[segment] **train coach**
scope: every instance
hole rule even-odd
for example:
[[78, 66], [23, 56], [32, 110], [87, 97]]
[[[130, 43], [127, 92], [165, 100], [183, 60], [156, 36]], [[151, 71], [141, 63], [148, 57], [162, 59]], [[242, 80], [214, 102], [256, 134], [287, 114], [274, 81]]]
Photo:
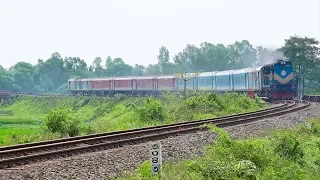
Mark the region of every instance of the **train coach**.
[[131, 77], [124, 77], [104, 78], [78, 79], [74, 78], [68, 80], [68, 87], [69, 93], [73, 94], [90, 95], [92, 94], [97, 95], [111, 95], [115, 94], [138, 95], [145, 95], [158, 94], [164, 89], [171, 91], [176, 90], [176, 78], [173, 76], [143, 76], [135, 77], [129, 76]]
[[[278, 60], [277, 62], [259, 67], [254, 67], [235, 70], [208, 72], [203, 72], [198, 76], [191, 79], [186, 82], [186, 88], [190, 90], [213, 90], [217, 92], [243, 92], [254, 91], [258, 96], [265, 97], [272, 99], [292, 99], [296, 97], [297, 93], [297, 85], [293, 70], [292, 64], [290, 61]], [[120, 77], [94, 78], [90, 79], [84, 78], [77, 79], [73, 78], [68, 80], [68, 89], [71, 94], [77, 94], [88, 95], [92, 94], [99, 95], [111, 95], [119, 93], [130, 95], [155, 95], [159, 94], [164, 90], [175, 91], [184, 89], [184, 80], [178, 79], [173, 75], [166, 75], [164, 76], [142, 76], [136, 77], [132, 76], [126, 77]]]

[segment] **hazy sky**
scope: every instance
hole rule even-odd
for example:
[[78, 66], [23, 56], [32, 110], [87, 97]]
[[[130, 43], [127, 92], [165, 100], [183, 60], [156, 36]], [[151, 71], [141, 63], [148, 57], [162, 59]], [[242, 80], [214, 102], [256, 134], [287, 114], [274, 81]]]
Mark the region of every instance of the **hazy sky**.
[[161, 46], [165, 46], [169, 49], [170, 57], [182, 50], [188, 43], [198, 46], [203, 42], [230, 44], [237, 40], [247, 39], [253, 46], [262, 45], [268, 47], [281, 47], [284, 43], [284, 39], [295, 34], [303, 36], [313, 37], [320, 40], [320, 0], [196, 0], [161, 0], [157, 1], [153, 0], [59, 0], [0, 0], [0, 64], [7, 68], [19, 61], [29, 62], [36, 65], [38, 58], [47, 60], [53, 52], [58, 52], [63, 56], [76, 56], [84, 59], [90, 65], [94, 58], [99, 56], [105, 61], [107, 56], [123, 58], [126, 63], [146, 65], [152, 63], [156, 63], [158, 51]]

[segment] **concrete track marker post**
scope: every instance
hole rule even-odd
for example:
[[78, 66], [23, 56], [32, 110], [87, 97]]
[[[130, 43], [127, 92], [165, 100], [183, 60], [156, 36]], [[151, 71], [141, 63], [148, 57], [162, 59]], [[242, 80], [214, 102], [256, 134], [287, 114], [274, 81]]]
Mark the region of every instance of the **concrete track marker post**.
[[150, 150], [151, 158], [151, 170], [154, 175], [159, 175], [161, 174], [162, 158], [162, 146], [161, 142], [151, 142], [151, 152]]

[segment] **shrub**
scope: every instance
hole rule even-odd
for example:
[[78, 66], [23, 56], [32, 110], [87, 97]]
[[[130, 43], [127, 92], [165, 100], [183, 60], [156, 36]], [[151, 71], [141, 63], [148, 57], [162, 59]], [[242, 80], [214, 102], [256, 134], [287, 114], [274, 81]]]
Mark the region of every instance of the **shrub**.
[[116, 99], [120, 101], [125, 99], [126, 97], [126, 95], [122, 94], [115, 94]]
[[303, 157], [304, 153], [303, 154], [303, 150], [296, 136], [293, 132], [287, 131], [283, 131], [283, 132], [276, 134], [274, 138], [273, 137], [274, 150], [280, 157], [284, 157], [289, 159], [292, 160], [297, 160]]
[[317, 136], [320, 136], [320, 124], [318, 120], [314, 119], [313, 119], [309, 121], [310, 123], [312, 133]]
[[67, 134], [70, 136], [76, 136], [80, 134], [80, 121], [75, 119], [72, 115], [70, 110], [68, 109], [58, 108], [60, 109], [53, 109], [48, 112], [45, 117], [45, 123], [47, 128], [50, 132], [55, 133], [57, 132], [63, 134], [61, 135]]
[[143, 107], [138, 107], [137, 110], [138, 115], [139, 113], [140, 119], [140, 120], [147, 121], [153, 120], [154, 121], [158, 121], [162, 122], [163, 121], [165, 117], [164, 108], [162, 103], [160, 100], [156, 100], [152, 98], [148, 98], [144, 100], [144, 104]]
[[191, 108], [201, 108], [208, 109], [210, 111], [214, 110], [213, 109], [213, 108], [220, 109], [220, 108], [217, 102], [216, 102], [218, 98], [217, 99], [214, 93], [210, 93], [212, 94], [202, 94], [198, 96], [194, 96], [190, 97], [186, 100], [186, 104]]
[[235, 170], [237, 173], [238, 177], [241, 177], [247, 179], [256, 179], [257, 171], [258, 173], [256, 165], [252, 162], [248, 160], [243, 160], [241, 161], [235, 166]]

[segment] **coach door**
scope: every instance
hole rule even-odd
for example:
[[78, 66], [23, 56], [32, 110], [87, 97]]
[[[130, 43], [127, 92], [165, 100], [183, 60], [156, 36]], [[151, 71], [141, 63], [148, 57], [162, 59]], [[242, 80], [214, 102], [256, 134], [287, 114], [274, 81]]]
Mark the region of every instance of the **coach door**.
[[111, 86], [110, 85], [112, 91], [113, 90], [115, 89], [114, 82], [115, 82], [114, 79], [112, 79], [110, 80]]
[[229, 75], [231, 83], [230, 84], [231, 88], [230, 86], [232, 92], [233, 90], [234, 92], [234, 79], [233, 72], [230, 72], [230, 75]]
[[193, 79], [193, 89], [196, 90], [198, 89], [198, 79], [199, 78], [195, 77]]
[[157, 78], [158, 77], [153, 78], [153, 91], [156, 91], [158, 88], [157, 89], [158, 85]]
[[216, 72], [213, 76], [213, 90], [216, 91], [217, 91], [217, 78], [216, 74], [217, 74]]
[[131, 80], [131, 86], [133, 91], [135, 91], [137, 89], [136, 84], [136, 79], [135, 78]]
[[215, 79], [213, 75], [212, 77], [211, 86], [211, 90], [214, 90], [215, 86]]
[[257, 74], [258, 78], [257, 76], [258, 86], [258, 88], [262, 88], [259, 86], [261, 85], [260, 82], [261, 82], [260, 71], [257, 72], [258, 76]]

